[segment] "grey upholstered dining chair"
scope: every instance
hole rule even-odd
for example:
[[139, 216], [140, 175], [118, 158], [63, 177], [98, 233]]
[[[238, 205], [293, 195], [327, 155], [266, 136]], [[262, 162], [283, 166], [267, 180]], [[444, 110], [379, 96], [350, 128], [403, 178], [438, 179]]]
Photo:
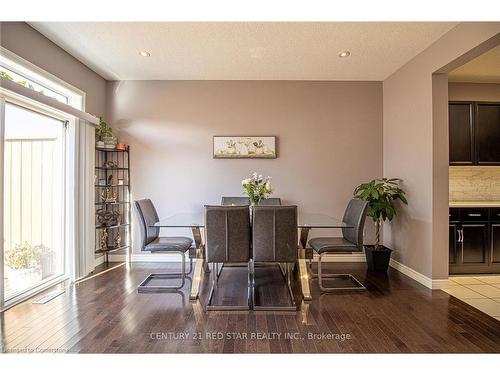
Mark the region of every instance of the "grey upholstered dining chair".
[[221, 205], [224, 206], [239, 206], [250, 205], [250, 201], [248, 197], [231, 197], [223, 196], [221, 200]]
[[[205, 254], [207, 263], [212, 265], [211, 277], [212, 281], [212, 285], [207, 304], [207, 310], [250, 310], [250, 295], [250, 219], [249, 206], [205, 206]], [[217, 305], [212, 303], [212, 299], [218, 287], [220, 273], [218, 267], [220, 262], [223, 268], [225, 263], [237, 264], [245, 263], [247, 267], [247, 303], [244, 305], [229, 305], [221, 304]]]
[[[192, 260], [190, 257], [190, 269], [186, 273], [186, 266], [185, 253], [191, 249], [192, 239], [187, 237], [159, 237], [160, 228], [152, 226], [159, 220], [156, 209], [150, 199], [135, 200], [134, 202], [139, 219], [141, 250], [153, 253], [178, 253], [181, 257], [181, 272], [167, 273], [154, 273], [149, 275], [138, 287], [138, 293], [151, 292], [167, 292], [176, 291], [182, 288], [185, 283], [186, 275], [190, 273], [192, 269]], [[173, 278], [180, 278], [180, 285], [173, 286], [153, 285], [148, 285], [153, 279], [171, 279]]]
[[[362, 291], [367, 289], [352, 274], [322, 274], [322, 257], [329, 254], [358, 252], [363, 252], [363, 230], [368, 206], [368, 202], [357, 199], [351, 199], [348, 204], [343, 217], [343, 221], [350, 226], [347, 228], [342, 228], [343, 237], [325, 237], [313, 238], [309, 241], [309, 245], [319, 254], [318, 265], [318, 274], [311, 273], [313, 277], [318, 277], [320, 290], [324, 292], [345, 291]], [[356, 286], [346, 287], [325, 287], [323, 283], [323, 279], [340, 279], [350, 279]], [[311, 260], [309, 264], [311, 270]]]
[[[253, 305], [255, 310], [296, 310], [296, 306], [291, 284], [291, 273], [298, 256], [297, 210], [297, 206], [257, 206], [253, 208], [252, 231], [252, 297]], [[280, 268], [286, 281], [291, 301], [291, 305], [279, 306], [275, 305], [267, 306], [255, 304], [255, 263], [276, 263]], [[283, 263], [286, 269], [281, 268]]]
[[263, 199], [259, 202], [259, 206], [281, 206], [281, 199], [278, 197], [275, 197], [271, 198], [267, 198]]

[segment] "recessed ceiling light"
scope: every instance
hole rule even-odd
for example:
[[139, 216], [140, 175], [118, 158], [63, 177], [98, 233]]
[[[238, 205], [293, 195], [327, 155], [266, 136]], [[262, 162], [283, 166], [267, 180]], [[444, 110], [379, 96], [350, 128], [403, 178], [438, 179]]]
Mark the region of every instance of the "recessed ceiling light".
[[345, 51], [341, 51], [343, 52], [339, 53], [339, 57], [342, 58], [349, 57], [351, 53], [349, 52], [351, 51], [347, 51], [347, 50]]
[[146, 51], [142, 51], [138, 53], [143, 57], [148, 57], [152, 55], [148, 52]]

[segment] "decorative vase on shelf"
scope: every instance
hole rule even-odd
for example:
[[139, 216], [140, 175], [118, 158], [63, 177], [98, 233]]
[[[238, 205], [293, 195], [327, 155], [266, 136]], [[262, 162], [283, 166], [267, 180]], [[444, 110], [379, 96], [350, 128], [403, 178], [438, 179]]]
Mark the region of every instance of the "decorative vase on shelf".
[[113, 136], [106, 136], [101, 138], [104, 144], [104, 148], [114, 149], [116, 146], [117, 142], [117, 138]]

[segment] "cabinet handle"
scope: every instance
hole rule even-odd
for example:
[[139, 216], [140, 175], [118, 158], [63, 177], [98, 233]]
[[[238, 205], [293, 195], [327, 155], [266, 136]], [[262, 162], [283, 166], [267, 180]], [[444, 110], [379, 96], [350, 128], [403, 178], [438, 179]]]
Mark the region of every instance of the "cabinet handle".
[[461, 233], [461, 241], [463, 244], [464, 238], [464, 233], [462, 228]]
[[471, 217], [480, 217], [483, 215], [479, 213], [469, 213], [468, 216]]

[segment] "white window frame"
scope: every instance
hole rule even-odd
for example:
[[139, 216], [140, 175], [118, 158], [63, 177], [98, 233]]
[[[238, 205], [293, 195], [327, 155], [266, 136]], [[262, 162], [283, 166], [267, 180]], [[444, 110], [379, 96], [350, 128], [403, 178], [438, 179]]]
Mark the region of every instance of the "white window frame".
[[[75, 205], [76, 187], [74, 183], [77, 173], [75, 161], [77, 136], [74, 125], [80, 120], [59, 110], [17, 94], [3, 92], [0, 96], [0, 153], [2, 161], [0, 165], [0, 238], [3, 239], [4, 201], [3, 193], [4, 183], [4, 168], [3, 164], [5, 128], [5, 103], [11, 103], [55, 118], [68, 124], [65, 136], [65, 196], [64, 224], [65, 269], [63, 275], [46, 281], [26, 293], [5, 300], [3, 280], [4, 274], [4, 242], [0, 240], [0, 279], [2, 283], [0, 290], [0, 312], [27, 299], [44, 290], [62, 282], [73, 281], [75, 277], [75, 223], [74, 214], [76, 209]], [[13, 71], [68, 98], [68, 104], [73, 107], [82, 111], [85, 111], [86, 93], [78, 89], [0, 46], [0, 67], [4, 66]]]
[[86, 103], [86, 96], [85, 92], [69, 84], [61, 79], [26, 60], [3, 47], [0, 46], [0, 66], [4, 66], [18, 74], [24, 76], [30, 80], [48, 88], [57, 93], [68, 98], [67, 104], [82, 111], [85, 111]]

